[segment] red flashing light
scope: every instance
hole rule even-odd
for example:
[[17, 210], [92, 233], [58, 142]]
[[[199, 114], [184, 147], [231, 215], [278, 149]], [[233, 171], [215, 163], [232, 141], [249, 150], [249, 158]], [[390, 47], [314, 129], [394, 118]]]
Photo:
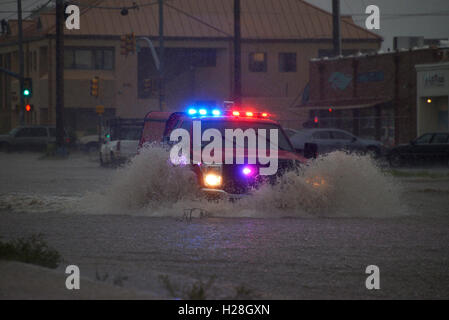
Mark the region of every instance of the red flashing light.
[[235, 117], [239, 117], [244, 116], [242, 117], [263, 118], [268, 118], [270, 115], [266, 112], [256, 112], [250, 111], [242, 112], [235, 110], [233, 111], [231, 111], [225, 112], [225, 115], [231, 115]]
[[25, 109], [27, 112], [31, 111], [31, 105], [27, 104], [25, 108]]

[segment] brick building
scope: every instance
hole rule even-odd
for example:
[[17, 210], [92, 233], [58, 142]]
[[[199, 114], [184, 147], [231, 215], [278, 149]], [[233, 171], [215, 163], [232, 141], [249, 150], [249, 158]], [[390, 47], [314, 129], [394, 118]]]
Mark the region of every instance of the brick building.
[[446, 58], [447, 50], [440, 48], [417, 48], [386, 53], [379, 53], [364, 55], [352, 55], [340, 58], [330, 59], [324, 58], [311, 60], [309, 69], [310, 85], [302, 105], [297, 108], [309, 114], [305, 126], [336, 127], [350, 131], [356, 135], [381, 140], [388, 144], [405, 143], [417, 137], [417, 77], [415, 65], [438, 62]]

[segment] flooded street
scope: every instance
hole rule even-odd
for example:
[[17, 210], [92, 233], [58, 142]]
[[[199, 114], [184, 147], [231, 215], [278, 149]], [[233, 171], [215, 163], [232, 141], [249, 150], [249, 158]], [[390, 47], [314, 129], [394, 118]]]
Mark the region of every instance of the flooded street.
[[[449, 299], [449, 169], [404, 169], [387, 178], [373, 176], [362, 190], [366, 172], [375, 172], [373, 168], [354, 168], [352, 175], [338, 169], [347, 165], [335, 158], [337, 165], [328, 172], [318, 166], [312, 169], [326, 177], [327, 184], [334, 184], [334, 188], [318, 194], [309, 193], [325, 214], [315, 211], [298, 195], [287, 198], [277, 193], [275, 198], [278, 208], [261, 208], [262, 195], [254, 194], [260, 201], [244, 200], [241, 204], [193, 202], [189, 199], [170, 198], [162, 189], [157, 201], [166, 203], [164, 209], [149, 201], [143, 210], [132, 206], [127, 211], [121, 198], [140, 200], [139, 189], [150, 188], [142, 182], [147, 176], [143, 171], [133, 174], [133, 167], [125, 169], [101, 168], [95, 156], [74, 154], [67, 160], [50, 160], [33, 153], [1, 153], [0, 158], [0, 235], [4, 240], [42, 233], [49, 244], [60, 252], [65, 260], [59, 268], [63, 274], [66, 265], [73, 264], [80, 266], [81, 275], [94, 280], [118, 283], [124, 287], [153, 292], [162, 298], [182, 296], [183, 288], [198, 281], [213, 282], [206, 294], [208, 298], [234, 298], [239, 287], [245, 289], [250, 298], [308, 299], [313, 298], [337, 299], [408, 298]], [[365, 268], [373, 264], [380, 268], [381, 290], [365, 289]], [[360, 188], [360, 194], [351, 199], [338, 197], [338, 183], [351, 183]], [[184, 209], [198, 207], [209, 213], [202, 217], [195, 214], [188, 220], [184, 215]], [[167, 276], [176, 294], [172, 294], [160, 276]], [[385, 195], [371, 186], [386, 186]], [[332, 206], [339, 206], [339, 215], [332, 212]], [[104, 202], [114, 203], [115, 208], [110, 208]], [[302, 186], [293, 181], [295, 188]], [[304, 189], [303, 194], [314, 190]], [[286, 193], [292, 189], [282, 189]]]

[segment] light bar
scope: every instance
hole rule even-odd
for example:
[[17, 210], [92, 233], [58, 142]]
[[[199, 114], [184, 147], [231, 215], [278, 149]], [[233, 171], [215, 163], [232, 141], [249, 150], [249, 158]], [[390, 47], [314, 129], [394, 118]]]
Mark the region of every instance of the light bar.
[[215, 117], [224, 116], [244, 117], [253, 118], [268, 118], [270, 115], [266, 112], [241, 111], [237, 110], [226, 110], [224, 111], [216, 108], [212, 109], [209, 109], [205, 107], [191, 107], [187, 110], [187, 114], [191, 116], [204, 116], [211, 115]]
[[260, 118], [268, 118], [269, 116], [269, 114], [265, 112], [255, 112], [249, 111], [243, 112], [235, 110], [234, 111], [226, 112], [225, 115], [231, 115], [235, 117], [239, 117]]

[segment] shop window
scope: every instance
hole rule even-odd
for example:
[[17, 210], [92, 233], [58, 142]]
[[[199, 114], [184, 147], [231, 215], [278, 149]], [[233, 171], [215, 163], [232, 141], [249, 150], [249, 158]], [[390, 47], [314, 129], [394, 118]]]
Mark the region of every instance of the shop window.
[[282, 72], [296, 72], [297, 70], [297, 57], [296, 53], [279, 53], [279, 71]]
[[64, 54], [64, 65], [66, 69], [93, 70], [113, 70], [114, 66], [114, 52], [112, 48], [74, 48], [66, 47]]
[[257, 52], [253, 53], [250, 53], [249, 58], [249, 71], [254, 72], [267, 72], [267, 54], [262, 52]]

